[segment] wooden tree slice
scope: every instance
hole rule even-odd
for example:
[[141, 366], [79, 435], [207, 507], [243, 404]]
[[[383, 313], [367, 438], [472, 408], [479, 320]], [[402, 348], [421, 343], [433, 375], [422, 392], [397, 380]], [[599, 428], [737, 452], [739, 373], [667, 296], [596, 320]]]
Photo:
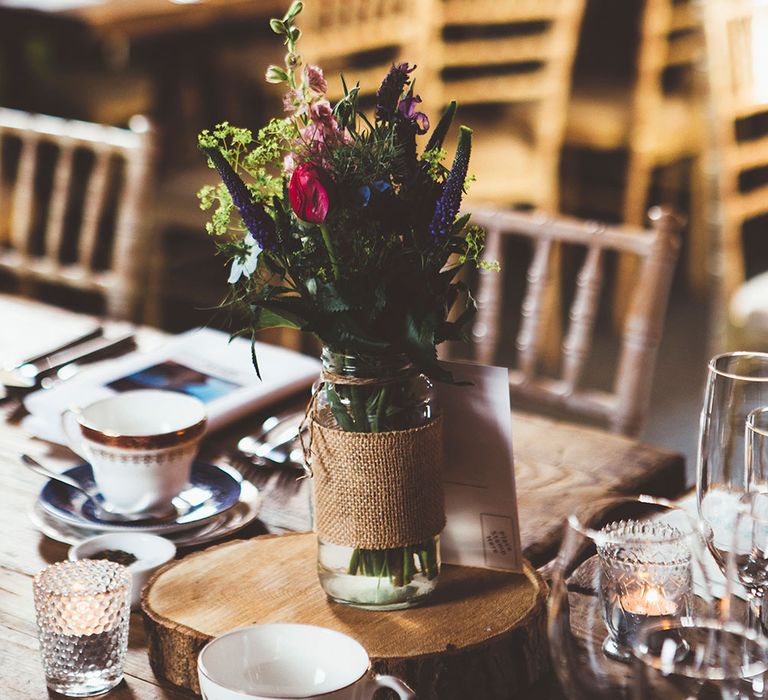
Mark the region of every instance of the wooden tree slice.
[[329, 602], [319, 584], [316, 572], [316, 536], [311, 533], [278, 536], [267, 536], [221, 544], [191, 555], [160, 570], [143, 591], [142, 602], [149, 641], [150, 660], [155, 674], [173, 683], [199, 692], [196, 665], [197, 653], [208, 640], [234, 628], [254, 623], [291, 622], [326, 626], [354, 637], [369, 651], [375, 672], [396, 674], [414, 687], [420, 699], [512, 698], [538, 680], [548, 668], [545, 622], [546, 585], [527, 563], [524, 575], [445, 565], [442, 570], [440, 584], [428, 605], [401, 611], [379, 612], [364, 610]]

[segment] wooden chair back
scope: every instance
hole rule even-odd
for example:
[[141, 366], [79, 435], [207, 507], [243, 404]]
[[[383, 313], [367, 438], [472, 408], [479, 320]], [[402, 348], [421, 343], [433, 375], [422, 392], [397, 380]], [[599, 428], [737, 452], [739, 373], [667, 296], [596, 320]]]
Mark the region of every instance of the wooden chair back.
[[710, 81], [710, 97], [713, 110], [715, 169], [717, 173], [718, 204], [720, 211], [715, 248], [721, 295], [719, 302], [724, 308], [746, 277], [742, 227], [747, 220], [768, 213], [768, 182], [760, 174], [768, 165], [768, 78], [765, 71], [768, 64], [768, 2], [764, 0], [710, 0], [705, 4], [705, 21], [707, 45], [707, 69]]
[[[629, 144], [631, 149], [637, 151], [657, 150], [659, 120], [652, 118], [661, 111], [665, 94], [669, 92], [692, 96], [696, 85], [693, 70], [700, 65], [704, 51], [702, 26], [699, 6], [695, 0], [646, 0], [640, 20], [638, 49], [634, 87], [632, 95], [632, 118], [630, 123]], [[674, 80], [669, 81], [669, 74], [673, 69], [679, 73]]]
[[31, 294], [37, 282], [103, 294], [107, 314], [117, 318], [137, 318], [146, 264], [142, 217], [151, 164], [151, 133], [145, 118], [136, 118], [134, 131], [0, 108], [0, 212], [7, 212], [5, 236], [0, 236], [0, 269], [19, 278], [22, 293]]
[[430, 82], [440, 86], [440, 95], [430, 94], [430, 101], [437, 106], [456, 98], [462, 107], [489, 104], [502, 105], [520, 110], [506, 126], [518, 128], [536, 153], [535, 162], [552, 186], [538, 189], [548, 193], [529, 202], [539, 208], [554, 212], [558, 210], [557, 172], [571, 82], [571, 69], [577, 45], [585, 0], [436, 0], [434, 14], [435, 31], [429, 48]]
[[[678, 221], [671, 215], [655, 207], [650, 213], [653, 226], [652, 231], [551, 217], [543, 214], [496, 210], [473, 211], [472, 222], [486, 229], [487, 259], [499, 258], [505, 238], [512, 236], [529, 238], [533, 248], [517, 341], [517, 367], [509, 370], [511, 394], [605, 422], [613, 432], [635, 437], [641, 432], [647, 413], [657, 350], [660, 341], [673, 271], [679, 248], [677, 235]], [[611, 392], [582, 386], [586, 364], [591, 352], [607, 253], [612, 252], [636, 255], [641, 263], [631, 305], [622, 330], [620, 354]], [[559, 247], [585, 249], [585, 258], [577, 278], [576, 288], [568, 315], [570, 320], [561, 349], [562, 357], [560, 376], [555, 378], [541, 374], [541, 338], [552, 321], [545, 302], [553, 285], [557, 284], [551, 273], [550, 259]], [[503, 276], [500, 272], [482, 272], [478, 300], [479, 312], [474, 332], [480, 362], [494, 362], [502, 331]]]
[[308, 62], [320, 65], [324, 70], [329, 83], [328, 95], [331, 100], [338, 99], [343, 93], [338, 75], [342, 73], [349, 88], [359, 81], [362, 95], [373, 95], [392, 64], [404, 59], [412, 64], [420, 64], [423, 57], [422, 46], [426, 36], [424, 27], [433, 3], [428, 0], [323, 0], [320, 2], [306, 2], [300, 20], [302, 30], [301, 49], [303, 58]]

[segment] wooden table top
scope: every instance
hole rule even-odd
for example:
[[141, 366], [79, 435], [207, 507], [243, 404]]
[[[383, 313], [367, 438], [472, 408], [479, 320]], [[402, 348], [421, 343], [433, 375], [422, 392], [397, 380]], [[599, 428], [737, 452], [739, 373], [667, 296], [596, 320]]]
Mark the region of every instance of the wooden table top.
[[142, 0], [77, 0], [50, 3], [45, 0], [27, 0], [24, 4], [0, 0], [0, 10], [7, 13], [23, 9], [39, 13], [47, 17], [68, 20], [84, 26], [96, 35], [105, 38], [118, 36], [133, 39], [173, 32], [194, 31], [214, 24], [247, 20], [262, 20], [267, 17], [283, 15], [288, 5], [287, 0], [206, 0], [202, 1]]
[[[575, 506], [601, 495], [643, 493], [674, 497], [684, 489], [685, 473], [683, 456], [601, 431], [564, 422], [515, 412], [512, 417], [519, 513], [524, 553], [536, 566], [546, 564], [556, 552], [564, 519]], [[34, 614], [31, 577], [47, 564], [66, 559], [68, 546], [43, 537], [26, 517], [44, 481], [19, 464], [18, 455], [24, 451], [47, 462], [63, 466], [77, 461], [69, 450], [28, 437], [16, 421], [13, 403], [0, 404], [0, 488], [3, 495], [0, 522], [0, 695], [5, 700], [28, 700], [48, 697], [39, 655]], [[309, 521], [301, 491], [309, 484], [275, 473], [259, 483], [264, 497], [261, 519], [233, 537], [240, 538], [292, 528], [297, 529]], [[132, 615], [125, 681], [108, 696], [122, 700], [141, 700], [190, 697], [187, 693], [160, 683], [149, 668], [143, 624], [139, 614]], [[203, 457], [224, 460], [238, 438], [259, 424], [264, 417], [256, 415], [208, 438]], [[25, 304], [60, 318], [65, 311], [21, 301]], [[4, 329], [0, 347], [11, 341], [0, 306], [0, 328]], [[139, 331], [139, 339], [159, 340], [157, 331]]]

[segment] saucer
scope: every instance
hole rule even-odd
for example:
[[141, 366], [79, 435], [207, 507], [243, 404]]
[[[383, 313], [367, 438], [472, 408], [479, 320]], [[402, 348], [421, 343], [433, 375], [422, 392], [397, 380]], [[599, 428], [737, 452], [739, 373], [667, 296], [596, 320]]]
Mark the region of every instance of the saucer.
[[[217, 516], [194, 528], [173, 532], [163, 532], [162, 535], [173, 542], [178, 547], [189, 547], [211, 542], [228, 536], [248, 525], [256, 519], [262, 500], [258, 489], [248, 481], [242, 480], [238, 501], [234, 506]], [[35, 527], [43, 534], [53, 540], [72, 545], [101, 533], [88, 527], [78, 526], [54, 517], [43, 506], [39, 499], [29, 512], [30, 519]], [[230, 474], [237, 479], [240, 478], [236, 470], [232, 469]], [[223, 466], [224, 471], [230, 472], [229, 468]]]
[[[82, 528], [87, 528], [96, 532], [117, 532], [132, 531], [166, 533], [175, 532], [196, 527], [223, 513], [237, 503], [240, 495], [241, 482], [225, 469], [196, 460], [192, 466], [189, 485], [176, 497], [186, 502], [184, 514], [162, 520], [150, 519], [119, 523], [103, 520], [96, 515], [92, 503], [81, 493], [60, 482], [50, 480], [43, 488], [39, 497], [40, 504], [53, 517]], [[63, 473], [88, 487], [95, 487], [90, 465], [82, 464]]]

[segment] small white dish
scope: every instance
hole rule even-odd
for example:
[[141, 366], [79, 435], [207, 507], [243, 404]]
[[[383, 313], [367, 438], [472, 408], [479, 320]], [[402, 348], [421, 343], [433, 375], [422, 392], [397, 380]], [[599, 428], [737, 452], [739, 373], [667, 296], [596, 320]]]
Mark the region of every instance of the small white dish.
[[68, 558], [73, 561], [88, 558], [106, 550], [119, 550], [133, 555], [138, 559], [127, 567], [132, 576], [131, 597], [131, 608], [139, 607], [142, 589], [154, 572], [175, 557], [176, 547], [172, 542], [162, 537], [148, 533], [123, 532], [98, 535], [84, 540], [70, 548]]

